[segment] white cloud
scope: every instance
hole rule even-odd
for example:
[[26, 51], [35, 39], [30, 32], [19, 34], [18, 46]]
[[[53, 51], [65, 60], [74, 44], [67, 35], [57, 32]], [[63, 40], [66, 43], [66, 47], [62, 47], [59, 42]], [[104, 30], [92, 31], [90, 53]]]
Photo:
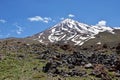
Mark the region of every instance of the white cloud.
[[0, 23], [6, 23], [7, 21], [3, 19], [0, 19]]
[[42, 21], [43, 19], [43, 18], [39, 16], [35, 16], [35, 17], [28, 18], [28, 20], [32, 21], [30, 22], [35, 21]]
[[70, 14], [69, 13], [68, 17], [72, 18], [76, 16], [72, 14]]
[[102, 21], [99, 21], [97, 25], [101, 26], [105, 26], [107, 22], [104, 20], [100, 20]]
[[49, 17], [46, 17], [36, 16], [34, 17], [28, 18], [28, 20], [32, 22], [35, 21], [41, 21], [45, 23], [49, 23], [49, 21], [53, 20]]
[[47, 23], [52, 20], [50, 17], [44, 17], [43, 20], [43, 22]]
[[17, 24], [13, 24], [17, 27], [16, 33], [20, 35], [20, 33], [21, 35], [23, 31], [22, 27]]

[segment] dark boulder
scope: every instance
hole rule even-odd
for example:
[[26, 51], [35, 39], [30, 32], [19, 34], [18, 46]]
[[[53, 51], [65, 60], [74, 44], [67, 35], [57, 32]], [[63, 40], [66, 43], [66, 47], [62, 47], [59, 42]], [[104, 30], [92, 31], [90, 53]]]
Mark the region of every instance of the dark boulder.
[[116, 48], [116, 53], [119, 54], [120, 54], [120, 43], [119, 43]]
[[42, 71], [46, 73], [47, 72], [49, 71], [52, 64], [53, 63], [49, 62], [44, 66]]

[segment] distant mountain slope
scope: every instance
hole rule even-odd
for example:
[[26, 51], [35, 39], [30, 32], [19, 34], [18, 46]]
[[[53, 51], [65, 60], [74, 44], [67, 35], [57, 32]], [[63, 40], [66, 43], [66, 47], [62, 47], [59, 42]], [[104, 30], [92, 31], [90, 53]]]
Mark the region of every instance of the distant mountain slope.
[[93, 39], [91, 39], [85, 42], [83, 46], [89, 46], [99, 44], [103, 44], [101, 45], [106, 44], [112, 47], [113, 46], [115, 46], [119, 44], [120, 42], [120, 29], [115, 29], [114, 32], [116, 33], [112, 34], [108, 32], [100, 32], [99, 34], [95, 35], [95, 38]]

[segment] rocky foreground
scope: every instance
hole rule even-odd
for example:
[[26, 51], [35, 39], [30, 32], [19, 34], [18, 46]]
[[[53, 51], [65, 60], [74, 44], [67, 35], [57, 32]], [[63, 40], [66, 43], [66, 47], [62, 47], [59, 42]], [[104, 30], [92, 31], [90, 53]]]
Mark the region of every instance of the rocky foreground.
[[[28, 73], [32, 68], [32, 72], [29, 74], [34, 73], [39, 74], [43, 76], [48, 75], [46, 76], [57, 77], [59, 76], [63, 78], [58, 78], [54, 80], [64, 80], [64, 78], [71, 77], [78, 77], [78, 79], [76, 80], [120, 80], [119, 77], [120, 79], [120, 45], [117, 46], [113, 48], [111, 48], [106, 45], [102, 45], [102, 47], [100, 47], [100, 44], [97, 48], [95, 45], [95, 47], [93, 46], [94, 49], [85, 48], [71, 46], [69, 45], [62, 45], [54, 44], [49, 45], [35, 44], [28, 44], [21, 42], [10, 40], [9, 41], [5, 41], [1, 42], [0, 49], [0, 60], [1, 70], [7, 72], [5, 71], [10, 70], [10, 72], [12, 68], [8, 68], [9, 66], [9, 65], [5, 63], [12, 61], [14, 61], [14, 64], [10, 66], [10, 67], [14, 67], [13, 65], [16, 64], [15, 66], [17, 66], [19, 65], [20, 71], [20, 72], [24, 74]], [[34, 74], [32, 74], [30, 79], [17, 79], [19, 80], [46, 80], [45, 78], [41, 79], [41, 77], [37, 76], [37, 78], [38, 79], [32, 79], [35, 78], [34, 76], [33, 78]], [[92, 78], [82, 79], [79, 78], [90, 77], [88, 76], [92, 76]], [[0, 75], [2, 75], [0, 79], [5, 79], [3, 78], [2, 78], [4, 74], [0, 73]], [[29, 67], [22, 67], [26, 64], [28, 64], [25, 66], [31, 66]], [[45, 63], [41, 63], [42, 59], [44, 62]], [[7, 68], [4, 70], [5, 66]], [[25, 75], [22, 75], [22, 77], [24, 76], [25, 78]], [[43, 72], [44, 73], [46, 74], [43, 75]], [[33, 65], [31, 64], [33, 62]], [[19, 69], [15, 67], [17, 69], [19, 70]], [[25, 70], [22, 69], [26, 68], [25, 69]], [[20, 75], [21, 74], [17, 75], [20, 76]], [[71, 79], [69, 80], [74, 80], [72, 79]], [[37, 61], [35, 62], [32, 61]], [[23, 64], [24, 61], [24, 65]]]
[[[46, 51], [41, 53], [38, 58], [41, 59], [43, 59], [48, 60], [48, 61], [44, 67], [43, 68], [43, 72], [50, 74], [48, 75], [56, 76], [58, 75], [66, 77], [69, 76], [78, 76], [82, 77], [83, 76], [87, 76], [91, 75], [102, 79], [103, 80], [112, 80], [112, 76], [109, 75], [109, 72], [114, 72], [116, 77], [120, 77], [120, 56], [119, 56], [116, 54], [109, 54], [99, 53], [95, 53], [89, 54], [89, 55], [78, 52], [74, 52], [73, 54], [64, 54], [54, 53], [50, 53], [52, 52], [48, 50]], [[90, 70], [90, 72], [87, 71]]]

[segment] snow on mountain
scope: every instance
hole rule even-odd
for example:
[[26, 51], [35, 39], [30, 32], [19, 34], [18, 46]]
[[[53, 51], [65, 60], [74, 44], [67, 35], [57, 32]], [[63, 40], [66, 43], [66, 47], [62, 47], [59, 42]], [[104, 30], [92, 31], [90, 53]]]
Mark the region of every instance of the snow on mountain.
[[37, 38], [34, 40], [37, 40], [42, 43], [46, 44], [48, 43], [63, 42], [65, 43], [70, 42], [74, 44], [75, 45], [80, 45], [84, 44], [84, 42], [88, 41], [90, 39], [95, 38], [95, 34], [96, 35], [100, 32], [108, 31], [109, 32], [113, 34], [114, 34], [113, 30], [115, 29], [108, 27], [104, 25], [97, 25], [93, 26], [93, 25], [90, 26], [86, 24], [82, 23], [79, 22], [71, 19], [66, 19], [62, 21], [49, 29], [37, 35]]
[[120, 29], [120, 27], [114, 27], [114, 29]]

